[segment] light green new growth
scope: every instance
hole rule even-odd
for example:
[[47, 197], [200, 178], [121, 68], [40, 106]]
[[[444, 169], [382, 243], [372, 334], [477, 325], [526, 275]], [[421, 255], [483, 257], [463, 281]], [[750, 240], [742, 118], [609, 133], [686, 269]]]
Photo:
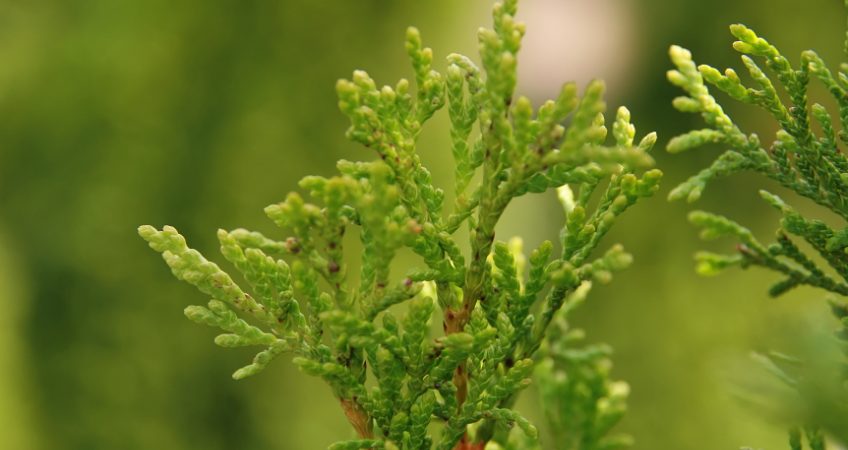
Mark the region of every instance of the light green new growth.
[[[814, 286], [841, 296], [848, 295], [848, 222], [848, 159], [840, 147], [848, 143], [848, 64], [842, 64], [835, 75], [814, 51], [804, 51], [797, 69], [771, 44], [744, 26], [736, 24], [729, 28], [737, 40], [732, 46], [740, 53], [753, 87], [746, 85], [732, 68], [723, 72], [706, 65], [696, 66], [689, 51], [677, 46], [671, 46], [670, 56], [677, 69], [668, 72], [668, 79], [686, 92], [686, 96], [676, 98], [673, 103], [679, 111], [701, 114], [708, 127], [673, 138], [666, 149], [674, 154], [707, 144], [719, 144], [728, 149], [708, 167], [673, 189], [669, 196], [671, 200], [686, 199], [690, 202], [697, 200], [708, 183], [717, 178], [743, 171], [755, 171], [825, 208], [843, 220], [842, 228], [833, 228], [823, 221], [805, 217], [775, 194], [762, 190], [760, 196], [783, 215], [775, 242], [767, 245], [756, 239], [750, 230], [726, 217], [701, 211], [693, 211], [688, 219], [702, 230], [701, 236], [707, 240], [727, 235], [740, 241], [734, 254], [700, 253], [696, 255], [698, 273], [711, 276], [730, 266], [761, 266], [781, 274], [783, 278], [769, 289], [770, 296], [778, 296], [800, 285]], [[825, 428], [834, 438], [846, 439], [845, 424], [848, 419], [848, 383], [829, 400], [834, 406], [830, 415], [820, 411], [809, 414], [819, 422], [804, 424], [804, 432], [792, 430], [790, 442], [793, 449], [802, 449], [802, 433], [811, 450], [825, 449], [825, 441], [819, 427]], [[711, 94], [708, 85], [716, 88], [735, 100], [762, 108], [776, 120], [779, 128], [772, 143], [765, 148], [756, 134], [747, 134], [736, 125]], [[808, 93], [810, 80], [822, 83], [836, 102], [840, 131], [836, 131], [831, 115], [825, 107], [817, 103], [810, 104]], [[801, 387], [806, 383], [787, 374], [782, 356], [760, 356], [756, 358], [781, 380], [804, 395], [809, 394]], [[844, 303], [832, 300], [833, 312], [844, 328], [836, 335], [847, 342], [848, 310]], [[799, 238], [817, 254], [809, 256], [795, 243]]]
[[587, 282], [572, 294], [559, 312], [550, 332], [546, 358], [537, 366], [536, 375], [545, 412], [554, 434], [558, 450], [580, 450], [597, 449], [614, 450], [631, 446], [632, 440], [628, 435], [609, 434], [625, 413], [629, 386], [625, 382], [609, 380], [611, 349], [605, 345], [591, 345], [581, 348], [574, 345], [585, 339], [582, 330], [569, 328], [566, 319], [567, 315], [584, 301], [591, 284]]
[[[189, 247], [174, 228], [142, 226], [138, 232], [164, 258], [176, 277], [192, 284], [213, 300], [207, 305], [186, 308], [188, 319], [224, 330], [214, 341], [221, 346], [257, 346], [262, 348], [251, 364], [232, 374], [237, 379], [257, 374], [281, 353], [292, 353], [299, 368], [328, 382], [358, 438], [332, 445], [331, 449], [482, 449], [485, 444], [508, 446], [508, 426], [515, 425], [534, 441], [537, 429], [511, 407], [519, 391], [528, 385], [544, 344], [548, 355], [539, 371], [546, 400], [565, 394], [547, 407], [556, 424], [565, 424], [571, 449], [613, 448], [618, 439], [604, 436], [624, 411], [624, 392], [609, 380], [605, 348], [570, 349], [568, 338], [545, 345], [548, 328], [591, 280], [606, 282], [632, 260], [617, 244], [595, 257], [600, 241], [622, 212], [657, 190], [660, 174], [647, 154], [657, 138], [653, 132], [634, 145], [635, 131], [626, 108], [619, 109], [612, 127], [613, 142], [607, 145], [602, 82], [592, 82], [580, 97], [574, 84], [565, 84], [558, 98], [534, 109], [526, 97], [515, 97], [517, 55], [525, 27], [515, 20], [516, 0], [495, 4], [493, 29], [479, 30], [481, 68], [463, 55], [449, 54], [444, 74], [432, 69], [433, 51], [423, 46], [417, 29], [408, 29], [405, 46], [413, 65], [415, 90], [406, 79], [380, 88], [363, 70], [337, 84], [340, 109], [352, 122], [346, 136], [374, 151], [379, 158], [369, 162], [338, 161], [339, 175], [328, 178], [308, 176], [299, 183], [311, 201], [294, 192], [264, 212], [290, 236], [280, 241], [240, 229], [217, 232], [223, 254], [250, 287], [250, 294], [220, 268]], [[558, 246], [547, 240], [525, 259], [517, 239], [509, 244], [495, 240], [495, 226], [514, 197], [558, 189], [566, 216]], [[417, 139], [425, 122], [445, 105], [448, 110], [456, 178], [451, 197], [434, 185], [418, 154]], [[400, 277], [393, 259], [401, 249], [410, 249], [421, 261]], [[358, 272], [343, 244], [348, 233], [357, 234], [362, 247]], [[443, 322], [444, 336], [429, 337], [434, 316]], [[467, 247], [453, 236], [464, 225], [471, 234]]]

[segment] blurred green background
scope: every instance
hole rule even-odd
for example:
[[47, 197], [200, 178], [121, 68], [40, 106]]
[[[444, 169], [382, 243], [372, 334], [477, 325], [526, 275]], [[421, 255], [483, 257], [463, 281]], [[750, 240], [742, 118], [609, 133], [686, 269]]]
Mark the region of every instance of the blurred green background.
[[[138, 224], [174, 225], [208, 256], [217, 254], [215, 229], [240, 227], [276, 233], [261, 208], [282, 199], [304, 174], [332, 174], [337, 158], [370, 159], [372, 155], [342, 138], [346, 124], [335, 103], [334, 81], [361, 67], [385, 84], [408, 75], [402, 41], [406, 25], [417, 24], [440, 62], [452, 50], [474, 55], [476, 27], [488, 23], [489, 1], [409, 0], [202, 0], [0, 0], [0, 420], [1, 449], [318, 449], [351, 433], [328, 389], [281, 360], [260, 376], [236, 384], [229, 374], [250, 358], [249, 352], [223, 351], [212, 344], [213, 331], [187, 322], [181, 308], [205, 300], [193, 289], [174, 280], [160, 258], [135, 234]], [[636, 257], [636, 264], [608, 286], [598, 288], [574, 321], [595, 341], [609, 342], [616, 350], [614, 375], [632, 384], [631, 410], [620, 428], [636, 437], [636, 449], [688, 448], [785, 448], [783, 427], [740, 405], [731, 397], [728, 379], [751, 349], [792, 348], [791, 330], [831, 327], [819, 292], [802, 289], [775, 301], [765, 295], [769, 274], [733, 272], [709, 280], [695, 276], [690, 255], [703, 245], [685, 219], [688, 205], [667, 203], [663, 197], [672, 186], [709, 162], [718, 149], [681, 156], [655, 155], [666, 176], [662, 192], [623, 217], [607, 242], [621, 241]], [[670, 136], [700, 125], [698, 119], [673, 112], [669, 102], [678, 92], [665, 81], [669, 43], [690, 47], [698, 61], [721, 67], [739, 66], [726, 25], [742, 21], [767, 37], [795, 62], [802, 49], [814, 48], [830, 63], [840, 59], [845, 13], [837, 0], [603, 0], [525, 0], [520, 7], [528, 23], [528, 61], [521, 60], [521, 90], [538, 101], [556, 93], [548, 78], [585, 81], [592, 75], [610, 80], [609, 105], [628, 104], [640, 133], [657, 129], [662, 147]], [[758, 178], [738, 176], [712, 187], [697, 207], [726, 213], [749, 225], [764, 239], [771, 235], [777, 218], [757, 197]], [[555, 236], [561, 220], [553, 195], [524, 198], [511, 207], [498, 235], [522, 234], [530, 244]], [[437, 181], [448, 187], [451, 173], [444, 114], [424, 136], [422, 151]], [[727, 108], [739, 123], [768, 136], [774, 127], [760, 112], [735, 106]], [[818, 211], [802, 201], [798, 207], [816, 215]]]

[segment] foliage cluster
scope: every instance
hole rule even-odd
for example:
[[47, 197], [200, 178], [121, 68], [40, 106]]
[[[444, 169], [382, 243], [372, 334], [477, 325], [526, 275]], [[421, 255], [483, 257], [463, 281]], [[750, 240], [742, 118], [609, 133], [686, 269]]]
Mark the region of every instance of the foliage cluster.
[[[701, 252], [696, 255], [698, 272], [711, 276], [729, 267], [762, 267], [780, 274], [781, 278], [768, 291], [773, 298], [802, 285], [823, 289], [832, 294], [829, 300], [834, 315], [842, 328], [836, 332], [836, 341], [848, 356], [848, 305], [835, 297], [848, 295], [848, 178], [848, 158], [843, 151], [848, 139], [848, 64], [843, 63], [835, 75], [816, 53], [810, 50], [803, 52], [797, 69], [771, 44], [743, 25], [730, 26], [731, 33], [738, 39], [732, 46], [739, 54], [754, 87], [747, 86], [732, 68], [722, 72], [707, 65], [696, 66], [689, 51], [677, 46], [671, 46], [670, 56], [677, 69], [668, 72], [668, 79], [687, 93], [672, 102], [679, 111], [700, 114], [708, 126], [671, 139], [667, 148], [672, 154], [708, 144], [718, 144], [728, 148], [712, 164], [672, 190], [669, 195], [670, 200], [686, 199], [690, 202], [697, 200], [708, 183], [718, 178], [744, 171], [753, 171], [766, 177], [789, 191], [814, 202], [837, 220], [837, 225], [804, 216], [776, 194], [761, 189], [760, 196], [782, 215], [774, 243], [764, 244], [746, 227], [724, 216], [695, 210], [688, 216], [691, 222], [702, 229], [701, 238], [709, 239], [730, 236], [739, 242], [733, 254]], [[848, 359], [819, 370], [811, 369], [818, 355], [806, 355], [796, 358], [773, 352], [766, 355], [756, 354], [755, 358], [793, 393], [795, 410], [791, 416], [800, 426], [790, 431], [790, 446], [795, 450], [803, 449], [803, 439], [812, 450], [827, 448], [824, 432], [843, 442], [848, 442]], [[714, 87], [735, 100], [764, 109], [777, 123], [778, 129], [772, 142], [766, 148], [756, 134], [742, 131], [711, 94], [709, 87]], [[810, 100], [810, 82], [818, 80], [835, 100], [839, 133], [827, 108]]]
[[[290, 236], [279, 241], [248, 230], [218, 231], [222, 254], [251, 287], [250, 294], [217, 265], [187, 246], [185, 239], [173, 228], [139, 227], [139, 234], [162, 256], [176, 277], [193, 285], [212, 298], [206, 306], [189, 306], [184, 313], [193, 321], [224, 330], [214, 341], [222, 347], [261, 346], [253, 362], [232, 374], [236, 380], [257, 374], [280, 354], [291, 353], [301, 370], [327, 381], [358, 438], [334, 444], [333, 449], [380, 448], [421, 449], [481, 448], [489, 442], [511, 446], [508, 429], [516, 424], [533, 442], [537, 429], [511, 407], [519, 391], [527, 386], [536, 365], [550, 418], [580, 432], [569, 448], [617, 448], [627, 440], [604, 436], [623, 414], [626, 389], [609, 381], [608, 348], [563, 348], [566, 342], [545, 343], [552, 324], [562, 332], [565, 311], [580, 303], [593, 281], [608, 282], [612, 273], [629, 265], [632, 258], [617, 244], [596, 257], [595, 250], [618, 216], [642, 198], [654, 194], [661, 176], [647, 153], [657, 139], [653, 132], [634, 145], [635, 129], [625, 108], [619, 109], [612, 127], [613, 142], [607, 145], [602, 82], [592, 82], [580, 97], [574, 84], [564, 84], [560, 96], [535, 110], [527, 97], [515, 96], [516, 62], [525, 26], [514, 19], [518, 2], [510, 0], [494, 5], [494, 28], [479, 30], [481, 68], [464, 55], [451, 54], [444, 74], [432, 69], [433, 54], [413, 27], [407, 31], [406, 48], [414, 70], [415, 92], [406, 80], [380, 88], [363, 70], [337, 84], [340, 109], [352, 122], [346, 136], [377, 153], [376, 161], [339, 161], [337, 177], [305, 177], [300, 184], [314, 204], [293, 193], [264, 212]], [[557, 245], [547, 240], [525, 257], [517, 240], [508, 243], [495, 240], [495, 227], [513, 198], [557, 189], [566, 217]], [[419, 158], [417, 142], [422, 126], [445, 105], [451, 120], [451, 149], [456, 166], [452, 205]], [[409, 250], [422, 262], [398, 277], [397, 253]], [[471, 239], [466, 247], [453, 235], [465, 225]], [[430, 338], [433, 318], [442, 321], [443, 336]], [[358, 247], [350, 244], [349, 235], [358, 237]], [[351, 259], [360, 252], [359, 267]]]

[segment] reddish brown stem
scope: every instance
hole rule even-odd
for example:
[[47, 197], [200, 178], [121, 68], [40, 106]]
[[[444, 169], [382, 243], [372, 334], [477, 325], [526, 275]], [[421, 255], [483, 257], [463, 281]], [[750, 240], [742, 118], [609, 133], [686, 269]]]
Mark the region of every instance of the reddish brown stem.
[[340, 399], [340, 401], [343, 411], [349, 422], [354, 428], [361, 439], [371, 439], [374, 437], [373, 432], [372, 422], [370, 417], [367, 413], [355, 399]]
[[456, 445], [453, 450], [483, 450], [485, 447], [485, 442], [476, 442], [478, 443], [469, 442], [466, 434]]

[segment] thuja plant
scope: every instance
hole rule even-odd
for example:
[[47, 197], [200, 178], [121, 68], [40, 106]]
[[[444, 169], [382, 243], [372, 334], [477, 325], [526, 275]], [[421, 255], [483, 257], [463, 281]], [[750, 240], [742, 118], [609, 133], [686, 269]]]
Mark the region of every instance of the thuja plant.
[[[670, 199], [697, 200], [707, 184], [717, 178], [744, 171], [754, 171], [801, 197], [811, 200], [839, 220], [835, 226], [800, 213], [778, 195], [761, 189], [760, 196], [783, 216], [774, 241], [768, 244], [759, 241], [750, 230], [726, 217], [696, 210], [689, 215], [690, 221], [702, 229], [702, 237], [708, 239], [729, 236], [740, 241], [732, 254], [698, 253], [696, 257], [700, 274], [711, 275], [729, 267], [761, 267], [780, 274], [780, 278], [768, 291], [774, 298], [802, 284], [829, 292], [833, 314], [843, 327], [835, 334], [848, 355], [848, 305], [842, 300], [848, 292], [848, 159], [843, 151], [848, 140], [848, 64], [842, 63], [835, 74], [814, 51], [803, 51], [799, 63], [794, 65], [771, 44], [743, 25], [732, 25], [729, 30], [738, 40], [732, 45], [740, 54], [751, 82], [744, 82], [732, 68], [723, 72], [706, 65], [696, 66], [689, 51], [673, 45], [669, 53], [676, 69], [668, 72], [668, 79], [688, 94], [674, 99], [674, 106], [682, 112], [699, 113], [708, 127], [673, 138], [668, 145], [669, 152], [678, 153], [706, 144], [719, 144], [727, 149], [712, 164], [672, 190]], [[817, 450], [826, 448], [824, 432], [845, 443], [848, 438], [848, 360], [842, 360], [843, 370], [825, 376], [809, 376], [802, 360], [775, 353], [755, 356], [765, 367], [802, 398], [800, 425], [790, 432], [790, 446], [796, 450], [807, 448]], [[710, 88], [716, 88], [734, 100], [764, 109], [777, 122], [778, 130], [770, 144], [763, 144], [757, 135], [741, 130], [711, 94]], [[835, 100], [837, 125], [827, 108], [810, 100], [810, 82], [821, 83]]]
[[[567, 426], [566, 449], [615, 448], [627, 440], [606, 435], [624, 411], [625, 388], [609, 380], [608, 349], [575, 345], [579, 331], [563, 331], [566, 313], [581, 302], [592, 281], [604, 282], [632, 261], [618, 244], [601, 252], [598, 245], [619, 216], [640, 199], [655, 193], [661, 175], [647, 153], [657, 139], [652, 132], [634, 145], [635, 131], [626, 108], [619, 109], [612, 127], [613, 141], [607, 145], [602, 82], [591, 82], [580, 97], [574, 84], [564, 84], [559, 97], [534, 109], [526, 97], [515, 96], [517, 56], [525, 26], [515, 20], [517, 1], [507, 0], [494, 6], [494, 28], [479, 30], [481, 68], [464, 55], [449, 54], [444, 74], [432, 68], [433, 52], [423, 46], [417, 29], [407, 30], [406, 47], [414, 72], [414, 90], [406, 79], [381, 88], [362, 70], [336, 84], [341, 111], [351, 120], [347, 136], [376, 154], [374, 161], [338, 161], [336, 177], [306, 176], [299, 184], [310, 200], [295, 192], [264, 211], [284, 231], [280, 240], [242, 229], [217, 231], [223, 256], [239, 273], [251, 290], [244, 289], [220, 267], [192, 249], [174, 228], [139, 227], [139, 234], [162, 256], [176, 277], [191, 284], [212, 299], [204, 306], [189, 306], [184, 312], [190, 320], [224, 330], [214, 341], [222, 347], [260, 346], [253, 362], [232, 374], [235, 380], [258, 374], [281, 354], [291, 354], [300, 370], [326, 380], [357, 437], [331, 446], [335, 449], [481, 449], [487, 445], [535, 449], [536, 428], [512, 407], [519, 392], [528, 385], [536, 366], [551, 419]], [[566, 220], [556, 245], [547, 240], [525, 257], [519, 246], [495, 240], [495, 228], [513, 198], [558, 189]], [[455, 182], [451, 196], [432, 183], [431, 173], [419, 159], [418, 138], [425, 123], [444, 106], [448, 110]], [[405, 248], [417, 255], [417, 265], [400, 268], [396, 256]], [[515, 424], [528, 438], [514, 440], [507, 431]], [[469, 243], [454, 236], [461, 227], [468, 228]], [[443, 332], [433, 335], [430, 323], [441, 320]], [[352, 251], [349, 236], [360, 242]]]
[[579, 345], [585, 336], [582, 330], [569, 328], [567, 315], [584, 301], [591, 285], [586, 283], [572, 293], [552, 324], [544, 351], [546, 356], [537, 366], [535, 373], [542, 406], [556, 444], [553, 448], [560, 450], [595, 449], [616, 449], [628, 447], [631, 443], [630, 436], [610, 432], [626, 411], [626, 401], [630, 388], [626, 382], [611, 380], [609, 373], [611, 369], [611, 348], [605, 344]]

